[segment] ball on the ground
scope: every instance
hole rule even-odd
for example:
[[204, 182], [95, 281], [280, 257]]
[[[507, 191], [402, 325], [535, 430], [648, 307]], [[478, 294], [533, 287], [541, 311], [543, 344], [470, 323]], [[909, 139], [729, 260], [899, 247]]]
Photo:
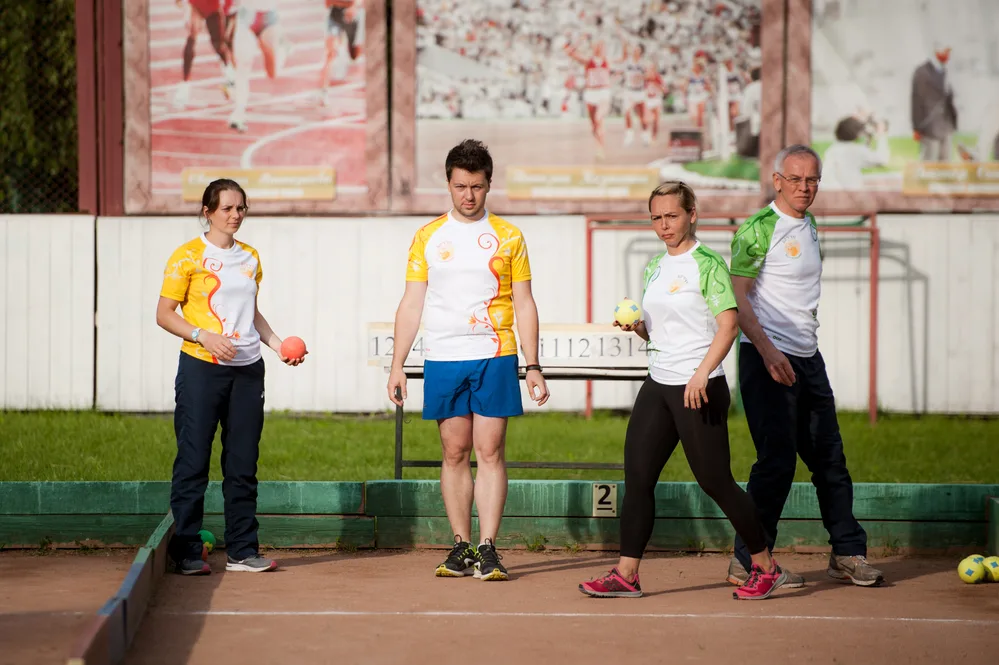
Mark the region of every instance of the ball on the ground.
[[300, 337], [292, 336], [284, 339], [280, 347], [280, 351], [283, 356], [290, 359], [299, 359], [303, 358], [306, 352], [306, 346], [304, 342]]
[[208, 552], [212, 552], [216, 544], [216, 539], [213, 533], [207, 530], [200, 530], [198, 534]]
[[634, 324], [640, 320], [642, 315], [641, 309], [637, 303], [629, 298], [625, 298], [618, 303], [614, 310], [615, 316], [615, 320], [621, 325], [630, 325]]
[[988, 582], [999, 582], [999, 556], [992, 556], [984, 559], [982, 563], [985, 569], [986, 573], [985, 577]]
[[984, 564], [984, 558], [979, 555], [975, 555], [964, 558], [958, 566], [958, 572], [960, 579], [966, 583], [971, 584], [977, 583], [983, 581], [986, 575], [986, 570]]

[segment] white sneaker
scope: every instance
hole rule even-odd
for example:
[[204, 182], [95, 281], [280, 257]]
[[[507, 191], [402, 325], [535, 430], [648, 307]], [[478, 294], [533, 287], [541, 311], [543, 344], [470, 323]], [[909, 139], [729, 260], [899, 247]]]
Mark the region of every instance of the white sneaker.
[[247, 131], [247, 127], [245, 119], [245, 114], [240, 112], [235, 112], [229, 117], [228, 124], [229, 128], [237, 131], [241, 133]]
[[231, 557], [227, 557], [227, 561], [226, 570], [237, 572], [265, 572], [277, 569], [278, 565], [275, 561], [256, 554], [241, 560], [237, 560]]

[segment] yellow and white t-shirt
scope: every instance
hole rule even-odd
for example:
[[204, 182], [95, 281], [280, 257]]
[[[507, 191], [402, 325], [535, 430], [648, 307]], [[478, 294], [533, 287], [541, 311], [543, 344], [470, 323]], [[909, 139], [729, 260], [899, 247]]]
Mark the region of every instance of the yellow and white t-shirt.
[[425, 358], [431, 360], [469, 360], [517, 354], [517, 343], [513, 328], [514, 318], [512, 282], [531, 280], [527, 247], [520, 229], [487, 211], [481, 220], [471, 223], [458, 222], [449, 212], [423, 227], [417, 232], [411, 245], [406, 276], [407, 281], [427, 281], [428, 285], [423, 317]]
[[230, 249], [222, 249], [210, 243], [203, 234], [179, 247], [170, 258], [165, 269], [161, 296], [180, 302], [183, 319], [195, 326], [225, 336], [236, 347], [236, 354], [232, 361], [220, 361], [199, 344], [185, 340], [182, 345], [182, 351], [202, 360], [218, 364], [239, 366], [252, 364], [260, 358], [260, 337], [254, 325], [258, 287], [263, 275], [257, 250], [237, 240]]

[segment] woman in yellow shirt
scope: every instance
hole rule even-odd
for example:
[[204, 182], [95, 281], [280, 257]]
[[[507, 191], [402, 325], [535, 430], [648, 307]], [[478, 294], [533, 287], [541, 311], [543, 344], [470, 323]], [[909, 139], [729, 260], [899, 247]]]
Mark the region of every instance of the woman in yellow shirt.
[[178, 572], [187, 575], [210, 574], [210, 566], [202, 560], [200, 532], [215, 430], [221, 422], [223, 485], [227, 571], [261, 572], [276, 569], [277, 563], [259, 555], [256, 514], [259, 443], [264, 421], [264, 362], [261, 356], [261, 342], [272, 349], [286, 365], [299, 365], [303, 359], [285, 358], [280, 351], [282, 342], [257, 307], [257, 294], [262, 275], [258, 251], [235, 238], [248, 209], [245, 193], [235, 180], [221, 179], [210, 182], [203, 195], [201, 214], [206, 221], [206, 232], [176, 249], [167, 263], [156, 315], [158, 326], [183, 339], [175, 385], [175, 430], [178, 450], [173, 467], [170, 505], [177, 529], [169, 548]]

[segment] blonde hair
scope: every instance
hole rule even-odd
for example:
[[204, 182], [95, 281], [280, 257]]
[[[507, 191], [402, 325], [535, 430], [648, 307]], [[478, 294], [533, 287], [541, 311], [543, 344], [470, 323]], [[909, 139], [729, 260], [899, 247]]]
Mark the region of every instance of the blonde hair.
[[662, 183], [653, 190], [649, 198], [648, 206], [651, 213], [651, 205], [654, 199], [661, 196], [677, 196], [680, 205], [682, 209], [691, 215], [695, 211], [697, 202], [695, 193], [691, 187], [682, 181], [667, 181]]
[[[680, 207], [686, 212], [691, 215], [695, 213], [697, 206], [697, 202], [696, 195], [691, 187], [682, 181], [667, 181], [662, 183], [653, 190], [648, 201], [649, 212], [651, 213], [651, 206], [654, 199], [663, 196], [676, 196]], [[692, 237], [695, 235], [697, 222], [694, 220], [691, 225], [691, 229], [690, 233]]]

